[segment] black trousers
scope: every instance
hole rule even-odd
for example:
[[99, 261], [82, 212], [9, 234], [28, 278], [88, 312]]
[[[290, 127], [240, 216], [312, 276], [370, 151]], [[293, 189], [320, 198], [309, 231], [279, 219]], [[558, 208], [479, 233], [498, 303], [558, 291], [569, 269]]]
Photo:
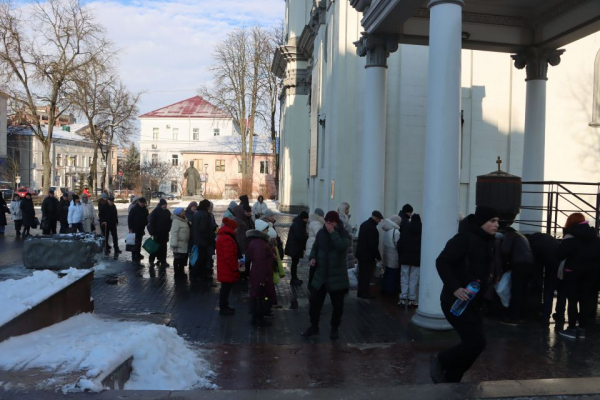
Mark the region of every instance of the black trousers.
[[569, 328], [576, 328], [579, 321], [579, 327], [585, 330], [590, 314], [590, 308], [592, 307], [590, 294], [592, 290], [594, 275], [592, 272], [564, 272], [564, 281], [568, 302], [568, 310]]
[[513, 267], [511, 275], [511, 296], [509, 308], [509, 318], [518, 320], [522, 317], [524, 306], [527, 296], [527, 286], [534, 272], [534, 264], [518, 264]]
[[566, 294], [564, 288], [563, 282], [559, 280], [557, 275], [558, 271], [558, 265], [546, 265], [544, 269], [543, 307], [542, 314], [543, 320], [545, 321], [550, 319], [552, 314], [552, 308], [554, 297], [554, 292], [557, 291], [557, 300], [555, 310], [558, 318], [564, 321], [566, 302]]
[[[328, 293], [324, 284], [319, 290], [312, 290], [309, 301], [310, 305], [309, 313], [310, 317], [311, 326], [318, 327], [321, 313], [325, 299]], [[332, 328], [338, 328], [340, 324], [343, 313], [345, 291], [337, 291], [335, 292], [329, 292], [329, 295], [333, 309], [332, 311], [331, 324]]]
[[69, 225], [67, 221], [60, 221], [60, 229], [59, 233], [67, 233], [69, 228]]
[[451, 303], [441, 302], [441, 308], [446, 318], [460, 336], [461, 343], [454, 347], [443, 351], [438, 354], [438, 359], [443, 368], [445, 377], [448, 382], [460, 382], [465, 372], [468, 371], [486, 346], [486, 339], [484, 333], [482, 319], [480, 311], [475, 304], [470, 304], [461, 315], [457, 317], [450, 313]]
[[[108, 226], [104, 225], [106, 226], [101, 226], [102, 230], [105, 236], [105, 252], [108, 253], [109, 251], [109, 246], [108, 244], [109, 240], [109, 236], [113, 235], [112, 236], [114, 250], [115, 252], [119, 250], [118, 243], [117, 226]], [[62, 228], [61, 226], [61, 230], [62, 232]]]
[[229, 297], [231, 290], [233, 286], [233, 283], [221, 283], [221, 286], [219, 296], [219, 306], [221, 310], [225, 310], [225, 309], [229, 308]]
[[136, 232], [135, 235], [134, 251], [132, 253], [132, 260], [137, 261], [141, 260], [141, 248], [144, 235], [144, 232]]
[[15, 228], [17, 235], [20, 235], [21, 233], [22, 224], [22, 220], [15, 220]]
[[50, 226], [50, 230], [48, 233], [52, 234], [56, 234], [57, 232], [57, 222], [59, 222], [55, 219], [48, 219], [49, 224]]
[[166, 263], [167, 250], [168, 242], [168, 236], [154, 236], [154, 240], [159, 244], [159, 249], [154, 254], [150, 255], [149, 260], [150, 263], [154, 263], [155, 259], [162, 263]]
[[369, 289], [371, 278], [373, 275], [376, 264], [376, 260], [367, 260], [369, 261], [362, 260], [358, 260], [358, 266], [359, 270], [358, 281], [357, 296], [370, 296], [370, 291]]
[[292, 261], [291, 266], [291, 279], [293, 280], [298, 279], [297, 275], [297, 271], [300, 259], [299, 257], [291, 257]]
[[194, 279], [205, 279], [209, 277], [207, 269], [208, 257], [208, 247], [198, 247], [198, 258], [195, 264], [191, 270], [190, 276], [192, 274]]
[[310, 266], [309, 271], [309, 279], [308, 283], [309, 287], [312, 282], [314, 275], [316, 271], [317, 267]]

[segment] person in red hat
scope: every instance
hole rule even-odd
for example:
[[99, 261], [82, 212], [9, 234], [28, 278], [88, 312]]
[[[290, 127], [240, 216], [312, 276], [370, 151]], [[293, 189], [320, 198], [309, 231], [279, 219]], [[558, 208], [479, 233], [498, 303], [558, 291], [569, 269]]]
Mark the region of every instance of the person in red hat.
[[240, 277], [239, 268], [239, 260], [242, 256], [241, 251], [237, 243], [235, 235], [238, 225], [236, 221], [225, 217], [223, 220], [223, 226], [219, 229], [216, 243], [217, 265], [217, 280], [221, 283], [219, 304], [220, 308], [219, 315], [235, 315], [235, 309], [229, 306], [229, 294], [234, 283], [238, 281]]

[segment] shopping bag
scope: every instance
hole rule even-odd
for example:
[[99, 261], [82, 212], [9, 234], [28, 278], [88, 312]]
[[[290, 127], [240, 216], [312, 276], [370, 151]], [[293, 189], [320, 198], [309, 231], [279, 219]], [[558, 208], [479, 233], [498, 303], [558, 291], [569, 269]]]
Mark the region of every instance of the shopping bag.
[[502, 275], [502, 277], [499, 282], [494, 285], [496, 291], [501, 300], [503, 306], [507, 308], [509, 307], [511, 296], [511, 270]]
[[40, 229], [42, 229], [42, 231], [50, 231], [51, 227], [50, 225], [50, 221], [47, 219], [42, 219], [41, 223], [40, 224]]
[[126, 245], [134, 245], [135, 243], [135, 233], [127, 233], [125, 241]]
[[37, 229], [40, 224], [40, 222], [38, 218], [36, 217], [35, 216], [31, 226], [33, 229]]
[[151, 238], [146, 239], [144, 242], [142, 247], [151, 255], [155, 253], [159, 250], [160, 246], [154, 239], [150, 237]]

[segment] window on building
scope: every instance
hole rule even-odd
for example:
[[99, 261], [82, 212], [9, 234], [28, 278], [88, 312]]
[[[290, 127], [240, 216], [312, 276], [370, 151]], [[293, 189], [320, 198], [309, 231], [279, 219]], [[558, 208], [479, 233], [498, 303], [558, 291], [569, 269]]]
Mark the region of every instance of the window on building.
[[89, 158], [88, 156], [88, 167], [91, 167], [93, 159], [94, 158], [90, 156]]
[[152, 161], [151, 161], [153, 165], [159, 164], [158, 163], [158, 154], [152, 154]]
[[173, 140], [176, 141], [178, 140], [179, 128], [173, 128]]
[[56, 159], [56, 164], [58, 167], [62, 166], [62, 158], [61, 154], [57, 154]]
[[72, 157], [73, 161], [73, 166], [75, 167], [79, 166], [77, 164], [78, 159], [77, 161], [78, 157], [76, 156], [74, 156]]
[[171, 180], [171, 192], [174, 193], [178, 192], [178, 181], [176, 180]]
[[260, 173], [263, 174], [269, 174], [269, 162], [267, 161], [260, 161]]
[[215, 171], [218, 172], [224, 172], [225, 170], [225, 160], [215, 160]]
[[178, 166], [179, 164], [179, 158], [177, 154], [173, 154], [172, 157], [172, 165], [174, 166]]
[[197, 141], [198, 139], [199, 141], [199, 128], [193, 128], [193, 140]]
[[72, 157], [68, 156], [70, 155], [65, 155], [66, 162], [66, 166], [70, 166], [74, 165], [72, 163]]
[[216, 128], [213, 130], [214, 136], [220, 136], [220, 130], [219, 128]]
[[160, 128], [156, 127], [154, 128], [153, 129], [153, 140], [158, 140], [159, 138], [159, 129]]

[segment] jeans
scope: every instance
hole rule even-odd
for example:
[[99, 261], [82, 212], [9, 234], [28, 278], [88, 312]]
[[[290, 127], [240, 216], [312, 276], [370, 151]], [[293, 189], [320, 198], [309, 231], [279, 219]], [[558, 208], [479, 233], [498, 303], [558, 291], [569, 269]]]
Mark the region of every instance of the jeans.
[[112, 235], [113, 245], [115, 254], [119, 249], [118, 244], [117, 227], [115, 226], [111, 226], [107, 227], [106, 225], [102, 227], [102, 232], [105, 236], [105, 253], [109, 253], [109, 236]]
[[369, 260], [367, 261], [363, 260], [359, 260], [359, 268], [358, 285], [357, 296], [370, 296], [370, 290], [369, 290], [371, 278], [373, 274], [376, 264], [376, 260]]
[[420, 267], [405, 265], [401, 265], [401, 277], [400, 281], [401, 285], [401, 290], [400, 299], [405, 300], [413, 301], [417, 300], [417, 289], [419, 284], [420, 272]]
[[[311, 326], [317, 327], [319, 326], [320, 316], [325, 299], [328, 294], [325, 285], [322, 285], [320, 289], [311, 291], [310, 300], [309, 298], [310, 307], [309, 311]], [[329, 296], [331, 301], [333, 310], [332, 311], [331, 324], [332, 328], [337, 329], [341, 323], [341, 319], [343, 314], [345, 291], [337, 291], [335, 292], [329, 292]]]
[[465, 372], [469, 370], [486, 346], [486, 339], [484, 333], [481, 314], [476, 304], [471, 303], [460, 316], [457, 317], [450, 313], [452, 303], [441, 302], [441, 308], [446, 318], [460, 336], [461, 342], [457, 346], [443, 351], [438, 354], [439, 361], [444, 371], [445, 378], [449, 382], [460, 382]]
[[50, 228], [49, 230], [45, 230], [41, 233], [46, 234], [56, 234], [57, 232], [56, 228], [57, 226], [57, 220], [55, 219], [47, 219], [47, 220], [49, 224]]
[[67, 221], [60, 221], [60, 229], [59, 233], [64, 234], [62, 233], [67, 233], [69, 225]]
[[70, 225], [73, 227], [71, 228], [72, 232], [72, 233], [83, 232], [84, 232], [83, 225], [83, 223], [75, 223]]
[[233, 283], [221, 283], [221, 286], [219, 296], [219, 306], [221, 310], [224, 310], [229, 308], [229, 297], [231, 290], [233, 286]]

